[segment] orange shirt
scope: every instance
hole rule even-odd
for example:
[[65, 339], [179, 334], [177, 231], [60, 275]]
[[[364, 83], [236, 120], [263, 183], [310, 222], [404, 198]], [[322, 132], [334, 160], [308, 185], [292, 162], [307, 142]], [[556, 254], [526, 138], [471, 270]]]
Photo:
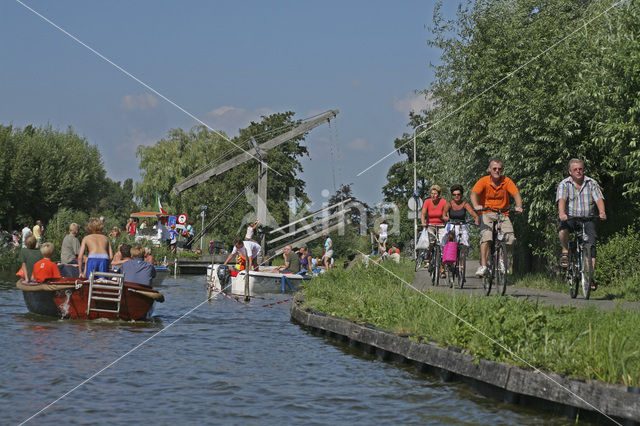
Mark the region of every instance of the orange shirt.
[[487, 207], [495, 209], [505, 209], [509, 208], [509, 195], [513, 196], [520, 191], [519, 190], [511, 179], [503, 176], [498, 186], [494, 186], [491, 182], [491, 176], [487, 175], [478, 180], [471, 190], [479, 195], [479, 202], [483, 207]]
[[49, 278], [60, 278], [61, 275], [57, 266], [54, 262], [47, 258], [43, 258], [43, 259], [35, 263], [33, 267], [33, 275], [36, 282], [43, 282]]

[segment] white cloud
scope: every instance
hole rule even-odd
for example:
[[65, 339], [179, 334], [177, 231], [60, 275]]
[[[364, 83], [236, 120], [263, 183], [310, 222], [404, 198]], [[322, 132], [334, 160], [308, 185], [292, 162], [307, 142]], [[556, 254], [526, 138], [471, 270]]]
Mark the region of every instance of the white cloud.
[[206, 113], [203, 121], [207, 122], [214, 129], [223, 131], [229, 135], [233, 135], [237, 134], [239, 129], [247, 127], [252, 121], [259, 122], [261, 116], [266, 116], [275, 112], [267, 107], [263, 107], [253, 110], [245, 110], [247, 109], [231, 106], [222, 106]]
[[371, 149], [370, 145], [363, 139], [361, 138], [357, 138], [347, 143], [347, 148], [352, 151], [363, 152], [367, 151]]
[[120, 105], [121, 109], [126, 111], [141, 110], [148, 110], [153, 109], [157, 107], [159, 103], [159, 99], [151, 94], [147, 93], [135, 95], [134, 94], [126, 95], [122, 98]]
[[432, 97], [430, 93], [425, 94], [423, 93], [411, 93], [400, 99], [395, 98], [394, 103], [394, 109], [408, 115], [410, 111], [416, 112], [418, 113], [424, 110], [429, 110], [433, 108], [435, 104], [435, 101]]

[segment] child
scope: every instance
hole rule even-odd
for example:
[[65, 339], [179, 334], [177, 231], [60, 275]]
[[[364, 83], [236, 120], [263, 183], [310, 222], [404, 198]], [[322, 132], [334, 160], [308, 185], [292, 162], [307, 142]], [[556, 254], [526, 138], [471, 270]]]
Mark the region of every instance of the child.
[[61, 278], [61, 275], [56, 264], [50, 260], [54, 252], [54, 246], [51, 242], [46, 242], [41, 245], [40, 251], [43, 257], [43, 259], [35, 263], [33, 267], [32, 277], [32, 281], [39, 282], [43, 282], [48, 279], [53, 278]]

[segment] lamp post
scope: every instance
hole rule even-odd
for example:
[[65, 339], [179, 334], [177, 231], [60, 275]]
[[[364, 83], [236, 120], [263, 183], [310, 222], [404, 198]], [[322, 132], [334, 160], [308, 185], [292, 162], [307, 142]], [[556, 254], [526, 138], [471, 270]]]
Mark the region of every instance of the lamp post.
[[415, 127], [414, 126], [413, 139], [413, 194], [415, 207], [414, 224], [414, 260], [415, 258], [416, 252], [415, 248], [417, 244], [417, 227], [418, 203], [419, 199], [417, 189], [417, 170], [416, 166], [417, 162], [417, 147], [416, 138], [417, 130], [424, 126], [425, 126], [429, 123], [423, 123]]
[[207, 208], [207, 206], [201, 206], [201, 215], [202, 223], [201, 234], [200, 251], [203, 252], [203, 248], [204, 230], [204, 226], [205, 212]]

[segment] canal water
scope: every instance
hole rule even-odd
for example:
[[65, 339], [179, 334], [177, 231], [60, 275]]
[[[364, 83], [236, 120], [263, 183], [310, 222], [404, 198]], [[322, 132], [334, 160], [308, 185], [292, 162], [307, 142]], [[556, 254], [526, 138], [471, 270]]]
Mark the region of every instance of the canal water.
[[0, 411], [2, 424], [19, 424], [39, 412], [28, 424], [125, 424], [133, 422], [152, 422], [159, 425], [210, 424], [495, 424], [570, 424], [570, 420], [531, 409], [505, 404], [476, 395], [463, 384], [441, 382], [438, 378], [417, 372], [413, 367], [383, 361], [335, 340], [309, 333], [290, 321], [289, 302], [279, 303], [290, 296], [273, 295], [266, 298], [255, 298], [247, 305], [223, 297], [206, 303], [205, 279], [199, 276], [168, 277], [158, 289], [165, 294], [166, 302], [156, 305], [152, 322], [78, 321], [50, 319], [28, 313], [12, 275], [0, 275]]

